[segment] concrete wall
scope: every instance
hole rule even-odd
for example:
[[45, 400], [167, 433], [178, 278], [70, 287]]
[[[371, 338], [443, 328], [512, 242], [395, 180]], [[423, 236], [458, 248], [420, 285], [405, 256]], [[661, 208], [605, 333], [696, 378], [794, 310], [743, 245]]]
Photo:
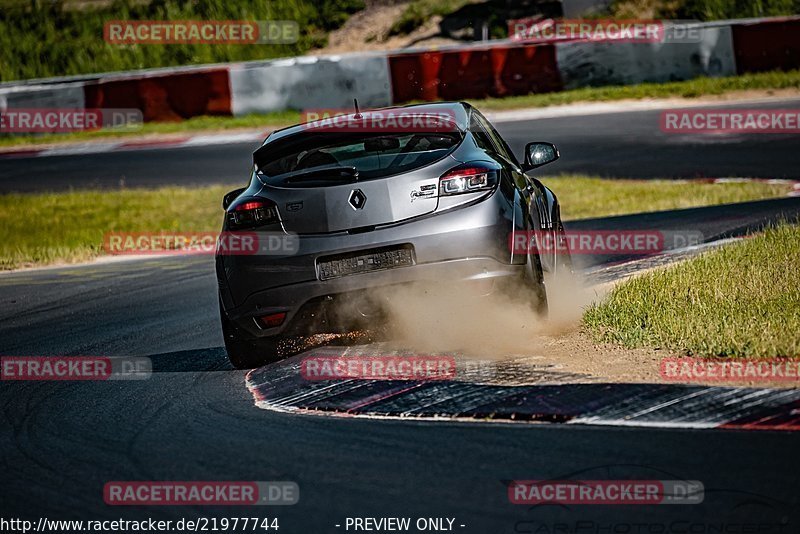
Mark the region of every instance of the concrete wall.
[[392, 100], [387, 57], [380, 55], [346, 55], [327, 57], [301, 57], [255, 64], [239, 64], [230, 66], [230, 78], [233, 115], [243, 115], [251, 113], [262, 113], [287, 109], [352, 108], [354, 98], [358, 99], [360, 106], [364, 108], [389, 106]]
[[28, 85], [16, 87], [0, 88], [0, 110], [11, 108], [47, 108], [80, 109], [85, 108], [85, 97], [82, 83], [68, 83], [55, 85]]
[[689, 79], [701, 76], [731, 76], [737, 74], [731, 28], [727, 27], [704, 28], [701, 43], [674, 43], [572, 42], [556, 44], [556, 62], [566, 88], [606, 85], [623, 85], [647, 82], [664, 82]]

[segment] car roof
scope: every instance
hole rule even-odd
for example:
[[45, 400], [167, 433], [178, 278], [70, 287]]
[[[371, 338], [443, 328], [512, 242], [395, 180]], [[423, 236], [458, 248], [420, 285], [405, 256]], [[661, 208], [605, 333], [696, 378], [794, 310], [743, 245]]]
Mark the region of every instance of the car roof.
[[[441, 114], [448, 114], [454, 117], [458, 128], [463, 131], [467, 130], [471, 106], [463, 102], [432, 102], [401, 106], [397, 106], [365, 110], [360, 113], [367, 114], [374, 112], [388, 113], [394, 111], [398, 111], [415, 115], [418, 113], [421, 116], [440, 113]], [[289, 127], [273, 131], [264, 142], [271, 141], [291, 136], [308, 130], [308, 125], [314, 124], [321, 121], [309, 121]], [[355, 110], [347, 116], [355, 117]], [[318, 110], [322, 112], [328, 111], [330, 113], [331, 110]]]

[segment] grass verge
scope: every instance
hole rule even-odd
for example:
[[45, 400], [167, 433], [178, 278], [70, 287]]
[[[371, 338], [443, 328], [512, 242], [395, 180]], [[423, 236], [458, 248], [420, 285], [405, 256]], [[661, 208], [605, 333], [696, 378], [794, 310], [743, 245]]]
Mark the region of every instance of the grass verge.
[[[105, 234], [111, 232], [193, 232], [218, 231], [221, 224], [221, 198], [232, 186], [217, 185], [193, 188], [168, 187], [151, 190], [134, 189], [105, 191], [79, 190], [60, 193], [13, 194], [0, 195], [0, 271], [27, 266], [86, 261], [103, 254], [102, 244]], [[750, 200], [785, 195], [788, 187], [757, 183], [737, 184], [680, 184], [668, 181], [633, 182], [604, 180], [579, 176], [567, 176], [545, 180], [560, 197], [565, 218], [597, 217], [607, 215]], [[44, 225], [30, 224], [31, 220], [48, 222]]]
[[785, 196], [791, 188], [787, 185], [752, 182], [722, 184], [687, 182], [672, 180], [613, 180], [575, 175], [565, 175], [559, 177], [545, 178], [541, 180], [557, 194], [562, 208], [562, 219], [570, 220], [619, 215], [641, 212], [661, 211], [722, 204], [743, 202]]
[[[800, 90], [800, 70], [785, 72], [770, 72], [722, 78], [700, 78], [679, 82], [642, 84], [630, 86], [616, 86], [584, 88], [553, 93], [534, 94], [522, 96], [469, 100], [474, 106], [486, 111], [495, 111], [553, 106], [583, 102], [591, 102], [674, 97], [695, 98], [711, 95], [719, 95], [749, 91], [764, 91], [794, 89]], [[267, 114], [254, 114], [240, 117], [212, 116], [195, 117], [181, 122], [159, 123], [147, 123], [134, 130], [103, 130], [88, 132], [77, 132], [62, 134], [0, 136], [0, 147], [121, 138], [159, 134], [193, 133], [237, 129], [277, 128], [298, 123], [302, 114], [297, 109]]]
[[[6, 270], [24, 266], [57, 263], [72, 263], [86, 261], [101, 255], [104, 236], [108, 232], [209, 231], [219, 230], [222, 221], [221, 198], [232, 186], [216, 185], [197, 188], [168, 187], [151, 190], [134, 189], [111, 191], [79, 190], [62, 193], [12, 194], [0, 195], [0, 269]], [[46, 224], [31, 224], [30, 221], [46, 221]]]
[[797, 272], [800, 261], [800, 226], [781, 225], [769, 229], [763, 234], [703, 255], [683, 263], [651, 272], [624, 282], [613, 290], [606, 301], [591, 307], [584, 313], [583, 324], [598, 341], [615, 342], [627, 347], [649, 346], [668, 349], [696, 356], [725, 357], [792, 357], [800, 355], [800, 289]]

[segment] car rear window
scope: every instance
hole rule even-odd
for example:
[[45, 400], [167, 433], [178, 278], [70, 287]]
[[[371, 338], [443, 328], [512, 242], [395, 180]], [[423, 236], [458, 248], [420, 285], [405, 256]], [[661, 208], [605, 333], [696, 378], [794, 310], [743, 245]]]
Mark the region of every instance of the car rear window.
[[315, 174], [307, 172], [317, 168], [322, 169], [342, 167], [357, 169], [359, 181], [384, 177], [414, 170], [438, 161], [449, 154], [462, 140], [463, 134], [458, 130], [447, 132], [382, 133], [334, 134], [324, 133], [304, 134], [266, 144], [255, 153], [256, 172], [265, 177], [280, 180], [295, 174], [308, 173], [309, 179], [314, 180]]

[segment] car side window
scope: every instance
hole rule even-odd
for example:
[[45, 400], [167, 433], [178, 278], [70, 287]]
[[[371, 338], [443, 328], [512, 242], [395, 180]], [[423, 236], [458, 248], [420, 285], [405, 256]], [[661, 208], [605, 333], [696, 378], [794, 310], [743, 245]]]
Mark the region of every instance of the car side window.
[[478, 120], [483, 124], [485, 129], [488, 133], [489, 137], [497, 152], [499, 154], [511, 163], [518, 166], [518, 162], [500, 135], [491, 124], [482, 115], [478, 115]]
[[470, 123], [470, 129], [478, 147], [492, 154], [498, 153], [491, 139], [489, 133], [481, 123], [478, 118], [477, 114], [473, 112]]

